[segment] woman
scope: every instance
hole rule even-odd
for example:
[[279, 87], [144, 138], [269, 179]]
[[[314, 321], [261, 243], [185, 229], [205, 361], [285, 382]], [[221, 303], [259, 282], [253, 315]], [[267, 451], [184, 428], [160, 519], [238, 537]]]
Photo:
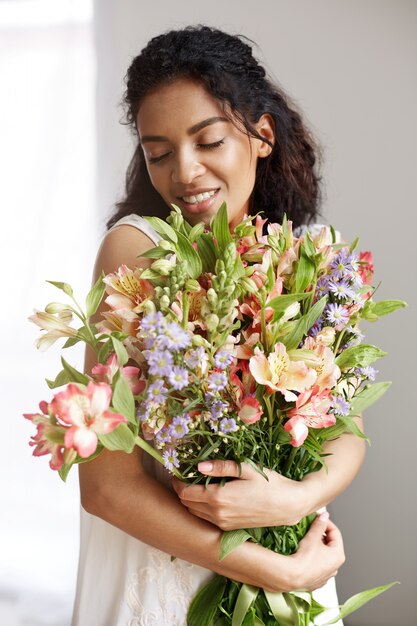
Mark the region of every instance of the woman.
[[[344, 559], [341, 534], [325, 512], [318, 516], [296, 554], [287, 558], [252, 543], [243, 544], [220, 563], [218, 556], [222, 529], [293, 524], [304, 516], [325, 506], [347, 487], [357, 473], [364, 454], [363, 442], [350, 434], [326, 444], [328, 470], [309, 475], [298, 483], [269, 471], [269, 482], [246, 466], [239, 478], [235, 463], [211, 460], [198, 467], [206, 475], [235, 477], [224, 486], [187, 486], [178, 481], [170, 482], [164, 470], [138, 451], [128, 454], [103, 451], [95, 460], [80, 466], [82, 525], [80, 567], [73, 626], [92, 624], [99, 626], [165, 624], [183, 626], [190, 599], [214, 571], [240, 581], [275, 591], [323, 588], [318, 599], [328, 606], [338, 605], [331, 579]], [[189, 223], [208, 222], [225, 200], [231, 229], [245, 214], [262, 210], [271, 221], [279, 221], [285, 212], [298, 228], [311, 222], [316, 216], [319, 197], [318, 178], [315, 172], [315, 146], [301, 119], [284, 94], [266, 79], [264, 70], [253, 57], [251, 48], [239, 38], [204, 26], [172, 31], [153, 39], [133, 61], [128, 71], [126, 99], [129, 120], [139, 141], [127, 177], [127, 197], [109, 223], [110, 229], [97, 256], [95, 275], [112, 272], [123, 263], [129, 266], [138, 264], [138, 256], [157, 242], [158, 236], [140, 216], [150, 214], [167, 215], [171, 202], [179, 206]], [[86, 367], [89, 371], [94, 363], [93, 356], [87, 353]], [[144, 267], [151, 261], [142, 259]]]

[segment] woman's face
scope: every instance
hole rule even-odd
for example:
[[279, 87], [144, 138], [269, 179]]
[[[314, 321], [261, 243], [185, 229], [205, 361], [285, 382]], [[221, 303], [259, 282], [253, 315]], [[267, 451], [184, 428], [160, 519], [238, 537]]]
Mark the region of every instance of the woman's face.
[[[257, 160], [266, 156], [271, 152], [270, 146], [260, 140], [249, 137], [226, 117], [220, 103], [199, 83], [190, 79], [179, 79], [172, 83], [161, 87], [146, 96], [141, 103], [137, 117], [137, 127], [152, 184], [168, 205], [172, 203], [180, 207], [186, 220], [193, 225], [199, 222], [209, 223], [223, 202], [227, 203], [230, 227], [235, 226], [250, 209], [250, 201], [255, 182]], [[260, 134], [273, 142], [274, 137], [271, 119], [265, 114], [255, 126]]]

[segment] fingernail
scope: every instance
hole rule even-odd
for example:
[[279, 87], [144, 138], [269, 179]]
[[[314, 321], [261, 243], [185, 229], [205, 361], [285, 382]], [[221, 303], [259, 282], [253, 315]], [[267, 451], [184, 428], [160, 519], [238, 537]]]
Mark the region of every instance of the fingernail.
[[324, 506], [316, 510], [317, 515], [323, 514], [322, 513], [327, 511], [326, 506]]
[[198, 465], [198, 470], [201, 472], [211, 472], [213, 469], [213, 464], [210, 462], [200, 462]]
[[322, 521], [328, 521], [329, 517], [329, 513], [326, 511], [319, 515], [319, 520]]

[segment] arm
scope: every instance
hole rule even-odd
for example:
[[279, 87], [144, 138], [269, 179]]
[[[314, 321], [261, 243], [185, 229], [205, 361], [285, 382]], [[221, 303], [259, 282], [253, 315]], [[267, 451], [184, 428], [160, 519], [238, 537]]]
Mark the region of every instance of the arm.
[[[268, 477], [268, 481], [250, 467], [244, 464], [240, 478], [237, 464], [232, 461], [212, 461], [199, 465], [199, 470], [206, 475], [241, 479], [228, 482], [223, 486], [212, 484], [207, 487], [199, 485], [188, 486], [177, 479], [172, 480], [174, 487], [183, 504], [195, 515], [207, 520], [225, 530], [280, 525], [294, 525], [303, 517], [318, 510], [332, 501], [349, 486], [358, 472], [363, 461], [365, 452], [365, 441], [355, 435], [346, 433], [336, 440], [326, 442], [323, 447], [325, 452], [331, 455], [325, 458], [327, 467], [306, 476], [299, 482], [287, 478], [273, 471], [265, 470]], [[363, 430], [362, 418], [357, 418], [357, 425]], [[246, 506], [251, 501], [251, 507]]]
[[[176, 495], [148, 475], [143, 468], [141, 451], [136, 450], [131, 454], [104, 451], [97, 458], [79, 466], [79, 474], [82, 506], [89, 512], [103, 519], [140, 540], [161, 550], [239, 581], [274, 590], [289, 590], [296, 587], [310, 589], [320, 587], [337, 569], [344, 561], [343, 546], [339, 531], [325, 517], [317, 520], [303, 543], [304, 549], [290, 558], [279, 555], [248, 541], [223, 560], [219, 562], [219, 549], [222, 532], [219, 528], [191, 514], [182, 505]], [[123, 263], [132, 266], [137, 263], [136, 252], [145, 250], [152, 245], [146, 236], [130, 226], [121, 226], [108, 234], [98, 256], [95, 273], [97, 277], [103, 269], [107, 274]], [[86, 371], [90, 371], [95, 361], [94, 355], [88, 352], [86, 356]], [[327, 543], [322, 542], [322, 534], [327, 532]]]

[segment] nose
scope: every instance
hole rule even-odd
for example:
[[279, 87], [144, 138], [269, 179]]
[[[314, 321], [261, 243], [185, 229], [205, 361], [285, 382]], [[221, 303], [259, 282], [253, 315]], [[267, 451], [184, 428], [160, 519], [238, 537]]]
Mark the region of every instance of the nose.
[[172, 175], [172, 183], [189, 184], [196, 178], [205, 173], [206, 168], [200, 161], [197, 154], [193, 151], [186, 151], [184, 150], [177, 153], [173, 161]]

